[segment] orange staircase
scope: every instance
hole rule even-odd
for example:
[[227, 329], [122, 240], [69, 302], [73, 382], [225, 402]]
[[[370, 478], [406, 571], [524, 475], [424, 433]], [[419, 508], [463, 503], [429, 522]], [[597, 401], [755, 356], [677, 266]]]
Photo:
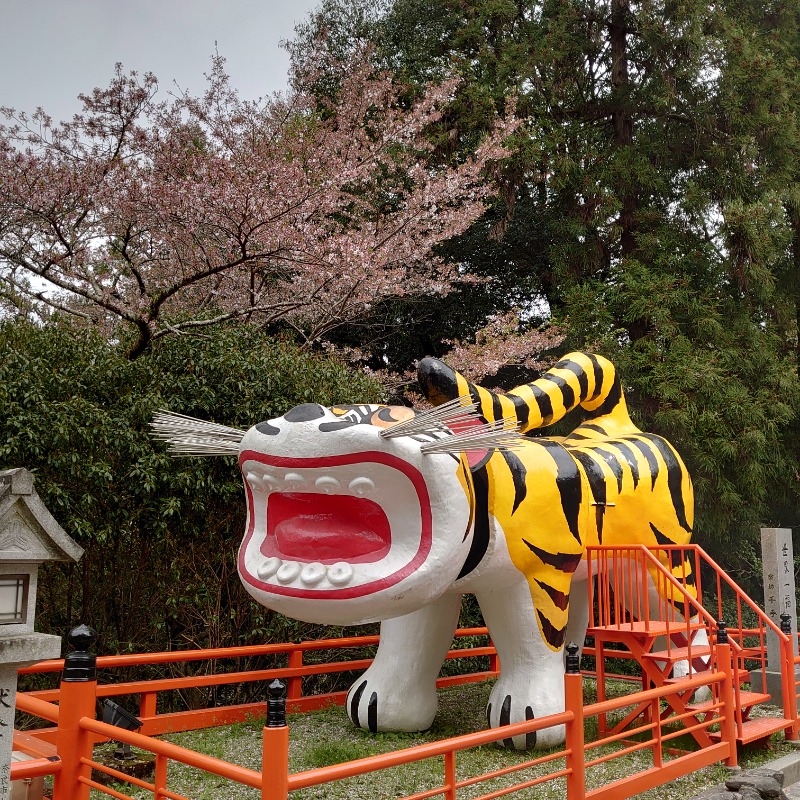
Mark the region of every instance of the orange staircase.
[[[671, 685], [675, 690], [658, 709], [647, 703], [633, 706], [630, 712], [611, 726], [604, 716], [599, 717], [599, 735], [614, 734], [651, 722], [654, 715], [682, 723], [704, 748], [720, 736], [699, 723], [712, 721], [718, 717], [723, 689], [716, 687], [712, 698], [693, 698], [693, 689], [680, 689], [688, 676], [718, 666], [718, 643], [730, 643], [732, 684], [737, 742], [744, 744], [784, 731], [787, 739], [798, 739], [797, 689], [794, 674], [796, 660], [790, 635], [781, 630], [700, 547], [694, 545], [653, 547], [590, 547], [587, 554], [597, 581], [590, 582], [588, 634], [595, 643], [598, 702], [606, 699], [606, 660], [613, 657], [636, 660], [644, 689]], [[761, 671], [760, 686], [766, 686], [766, 631], [777, 636], [780, 643], [783, 696], [782, 717], [751, 717], [752, 709], [771, 700], [770, 695], [751, 689], [752, 674]], [[704, 605], [702, 577], [714, 583], [713, 613]], [[728, 628], [722, 620], [727, 617], [734, 623]]]

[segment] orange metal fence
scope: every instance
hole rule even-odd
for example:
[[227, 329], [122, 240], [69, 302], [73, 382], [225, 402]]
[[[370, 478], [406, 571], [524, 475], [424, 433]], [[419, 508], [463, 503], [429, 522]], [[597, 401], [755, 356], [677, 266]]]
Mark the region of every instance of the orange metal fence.
[[[377, 636], [210, 650], [99, 657], [96, 665], [103, 670], [260, 656], [285, 656], [286, 665], [256, 670], [108, 683], [61, 683], [60, 687], [18, 694], [18, 709], [53, 725], [18, 735], [23, 749], [38, 759], [12, 765], [12, 779], [42, 775], [54, 775], [54, 800], [85, 800], [91, 787], [123, 800], [130, 796], [92, 781], [93, 768], [152, 792], [155, 799], [186, 800], [167, 788], [168, 763], [179, 762], [260, 790], [262, 798], [285, 798], [288, 791], [431, 758], [443, 758], [444, 779], [441, 784], [407, 796], [407, 800], [438, 796], [451, 800], [468, 787], [552, 763], [553, 771], [533, 777], [522, 775], [517, 783], [480, 796], [486, 800], [544, 782], [564, 779], [568, 797], [623, 798], [720, 760], [735, 764], [735, 741], [742, 722], [739, 688], [749, 665], [764, 666], [763, 647], [767, 629], [782, 637], [785, 714], [792, 714], [787, 738], [797, 738], [797, 682], [790, 640], [698, 547], [681, 548], [592, 548], [599, 588], [591, 595], [591, 624], [597, 637], [598, 703], [583, 708], [581, 676], [573, 671], [565, 676], [567, 703], [565, 713], [318, 770], [290, 774], [280, 755], [288, 745], [288, 728], [264, 730], [264, 761], [261, 772], [230, 764], [151, 737], [158, 734], [221, 725], [264, 713], [264, 702], [159, 714], [159, 694], [192, 688], [281, 679], [288, 685], [286, 704], [289, 711], [305, 711], [344, 701], [345, 692], [305, 695], [303, 681], [312, 676], [362, 670], [372, 662], [357, 652], [353, 659], [307, 664], [306, 653], [322, 650], [338, 652], [377, 645]], [[683, 636], [682, 653], [690, 663], [702, 653], [707, 668], [676, 684], [642, 683], [642, 690], [609, 700], [601, 688], [607, 676], [604, 655], [632, 657], [634, 648], [613, 651], [604, 647], [602, 629], [615, 629], [666, 635], [668, 652]], [[456, 779], [457, 752], [558, 724], [566, 726], [566, 748], [499, 771]], [[156, 755], [154, 782], [131, 779], [92, 760], [93, 744], [113, 738]], [[639, 749], [652, 751], [652, 767], [615, 783], [586, 790], [581, 782], [586, 770]], [[142, 732], [128, 732], [95, 719], [97, 699], [138, 694]], [[488, 669], [440, 678], [439, 686], [487, 680], [500, 672], [496, 652], [490, 643], [449, 651], [448, 659], [488, 657]], [[677, 694], [687, 698], [698, 686], [710, 686], [714, 698], [701, 715], [674, 701]], [[669, 741], [689, 731], [699, 743], [697, 752], [666, 756]], [[712, 574], [719, 599], [716, 617], [703, 606], [701, 581]], [[624, 709], [623, 722], [642, 717], [634, 735], [645, 738], [632, 743], [624, 724], [608, 731], [604, 720]], [[734, 609], [731, 643], [716, 639], [717, 618]], [[53, 660], [20, 671], [24, 674], [60, 672], [65, 661]], [[584, 742], [584, 719], [595, 716], [599, 735], [594, 742]], [[486, 636], [485, 627], [458, 631], [458, 638]], [[694, 635], [701, 629], [708, 634], [708, 643], [694, 649]], [[685, 586], [690, 570], [696, 578], [696, 596]], [[734, 601], [722, 601], [723, 590], [734, 593]], [[708, 733], [711, 726], [719, 726], [713, 741]]]
[[[736, 763], [733, 696], [723, 688], [731, 685], [729, 646], [721, 643], [716, 650], [720, 668], [688, 680], [683, 687], [692, 690], [706, 685], [719, 686], [716, 718], [712, 721], [686, 720], [690, 726], [721, 725], [722, 735], [719, 743], [674, 757], [669, 754], [669, 742], [686, 731], [670, 729], [656, 713], [651, 723], [636, 730], [640, 741], [629, 742], [630, 734], [610, 736], [586, 743], [584, 729], [586, 718], [622, 711], [632, 703], [650, 703], [659, 708], [673, 688], [661, 687], [583, 707], [583, 678], [577, 667], [577, 657], [565, 675], [566, 708], [563, 713], [336, 765], [292, 774], [289, 770], [289, 729], [280, 718], [264, 727], [261, 771], [253, 770], [94, 720], [98, 688], [97, 681], [62, 682], [59, 708], [47, 716], [58, 716], [58, 762], [49, 772], [54, 775], [53, 800], [88, 800], [90, 789], [121, 800], [130, 800], [131, 796], [92, 779], [93, 769], [151, 793], [155, 799], [188, 800], [168, 787], [169, 763], [177, 762], [260, 791], [261, 800], [285, 800], [292, 791], [430, 759], [442, 758], [443, 782], [405, 796], [402, 800], [420, 800], [436, 796], [457, 800], [467, 788], [514, 775], [512, 784], [480, 794], [475, 800], [489, 800], [544, 783], [564, 780], [567, 800], [590, 798], [605, 800], [627, 797], [724, 759], [730, 766]], [[566, 746], [512, 766], [468, 777], [457, 778], [457, 753], [516, 735], [538, 731], [554, 725], [565, 725]], [[131, 778], [92, 759], [93, 744], [112, 738], [154, 754], [156, 760], [154, 781]], [[650, 766], [625, 777], [587, 790], [586, 779], [593, 768], [638, 751], [651, 751]], [[548, 772], [531, 775], [530, 770], [552, 764]], [[48, 702], [29, 698], [39, 710]]]
[[[768, 634], [776, 637], [780, 651], [780, 664], [770, 666], [781, 674], [783, 717], [792, 723], [786, 728], [786, 738], [796, 740], [800, 731], [800, 718], [797, 705], [799, 685], [793, 680], [795, 659], [792, 640], [698, 545], [652, 547], [589, 547], [587, 553], [596, 575], [596, 585], [590, 582], [590, 631], [594, 632], [599, 687], [603, 686], [607, 658], [618, 656], [655, 661], [658, 654], [646, 651], [659, 639], [662, 670], [666, 672], [677, 659], [687, 662], [693, 671], [702, 670], [708, 661], [713, 661], [715, 644], [712, 632], [724, 619], [733, 655], [733, 687], [736, 710], [737, 735], [742, 739], [747, 706], [743, 684], [766, 686], [766, 640]], [[606, 640], [625, 644], [622, 650], [607, 646]]]

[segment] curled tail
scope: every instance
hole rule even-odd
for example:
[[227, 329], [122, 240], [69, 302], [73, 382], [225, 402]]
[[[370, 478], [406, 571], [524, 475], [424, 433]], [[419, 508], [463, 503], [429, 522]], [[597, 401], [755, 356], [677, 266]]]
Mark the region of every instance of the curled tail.
[[591, 422], [602, 417], [605, 431], [637, 431], [630, 419], [621, 385], [613, 364], [603, 356], [574, 352], [567, 355], [537, 380], [516, 387], [503, 396], [471, 383], [462, 375], [437, 359], [425, 358], [418, 365], [418, 380], [424, 395], [435, 406], [459, 396], [470, 396], [478, 405], [482, 416], [489, 422], [506, 417], [516, 418], [522, 433], [547, 426], [559, 421], [574, 408], [581, 406]]

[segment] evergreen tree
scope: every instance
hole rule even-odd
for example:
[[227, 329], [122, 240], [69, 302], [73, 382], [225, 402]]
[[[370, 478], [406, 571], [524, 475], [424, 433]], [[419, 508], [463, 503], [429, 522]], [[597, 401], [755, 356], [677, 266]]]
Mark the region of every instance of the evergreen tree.
[[[396, 0], [388, 11], [369, 25], [377, 60], [417, 87], [454, 71], [463, 78], [458, 95], [433, 134], [443, 156], [466, 153], [511, 92], [525, 126], [516, 133], [514, 155], [496, 175], [501, 194], [487, 217], [440, 251], [490, 282], [470, 290], [473, 304], [436, 299], [438, 328], [425, 330], [431, 350], [445, 348], [440, 338], [452, 338], [454, 322], [465, 327], [482, 316], [524, 302], [533, 318], [542, 312], [567, 325], [569, 336], [563, 347], [597, 348], [620, 364], [639, 424], [669, 435], [686, 455], [698, 489], [698, 540], [707, 541], [743, 532], [753, 537], [759, 523], [793, 523], [797, 499], [795, 428], [798, 391], [798, 319], [800, 308], [800, 193], [797, 189], [799, 84], [796, 75], [800, 7], [784, 0], [759, 5], [736, 0], [710, 6], [697, 0]], [[337, 19], [317, 17], [316, 27], [335, 28]]]

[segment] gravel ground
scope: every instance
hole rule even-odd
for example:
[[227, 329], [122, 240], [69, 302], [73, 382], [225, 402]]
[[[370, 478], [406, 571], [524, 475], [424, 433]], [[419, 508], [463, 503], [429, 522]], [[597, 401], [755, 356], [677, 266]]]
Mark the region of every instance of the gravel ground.
[[[425, 733], [373, 735], [353, 727], [340, 707], [290, 717], [290, 771], [296, 772], [434, 741], [483, 729], [485, 725], [484, 710], [492, 684], [485, 683], [462, 686], [440, 691], [440, 709], [433, 727]], [[443, 782], [442, 758], [437, 758], [299, 791], [292, 794], [293, 800], [379, 800], [398, 797], [435, 787]], [[164, 737], [176, 744], [253, 769], [260, 769], [262, 719], [221, 728], [207, 729]], [[194, 800], [258, 800], [260, 792], [171, 762], [169, 788]], [[457, 757], [457, 778], [462, 779], [525, 763], [531, 756], [491, 745], [459, 753]], [[727, 773], [723, 766], [711, 766], [638, 796], [644, 800], [672, 800], [677, 797], [690, 797], [724, 780]], [[587, 775], [587, 788], [594, 788], [653, 765], [650, 751], [643, 751], [590, 769]], [[559, 768], [564, 761], [555, 761], [546, 766], [533, 768], [459, 791], [459, 798], [466, 800]], [[794, 750], [774, 736], [772, 741], [758, 748], [746, 748], [739, 754], [744, 766], [752, 767]], [[563, 779], [512, 794], [515, 799], [563, 800], [566, 792]], [[592, 702], [593, 681], [586, 681], [586, 701]], [[150, 793], [142, 791], [130, 795], [138, 800], [153, 798]], [[99, 800], [103, 795], [93, 791], [92, 800]], [[769, 714], [771, 710], [762, 708], [760, 714]], [[677, 739], [675, 747], [687, 746]]]

